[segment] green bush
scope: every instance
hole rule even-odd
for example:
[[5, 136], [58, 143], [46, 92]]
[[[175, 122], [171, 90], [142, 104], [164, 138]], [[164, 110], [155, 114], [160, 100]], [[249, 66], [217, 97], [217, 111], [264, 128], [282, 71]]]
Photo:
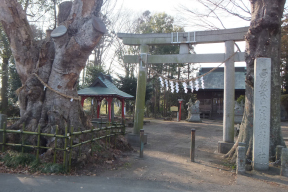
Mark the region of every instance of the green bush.
[[240, 95], [237, 99], [237, 103], [240, 104], [241, 104], [242, 101], [244, 105], [245, 101], [245, 96], [244, 95]]
[[26, 153], [20, 153], [12, 151], [8, 151], [6, 155], [5, 155], [3, 159], [4, 163], [5, 166], [10, 167], [17, 168], [15, 167], [22, 166], [28, 166], [34, 162], [35, 160], [36, 162], [36, 157], [34, 155]]
[[19, 167], [20, 166], [24, 167], [27, 166], [31, 168], [30, 171], [34, 172], [39, 171], [43, 173], [65, 173], [65, 169], [64, 169], [63, 165], [59, 164], [47, 163], [42, 163], [37, 161], [35, 155], [27, 153], [20, 153], [16, 151], [7, 151], [6, 155], [3, 157], [1, 158], [0, 156], [0, 161], [4, 162], [4, 165], [8, 167], [15, 168]]

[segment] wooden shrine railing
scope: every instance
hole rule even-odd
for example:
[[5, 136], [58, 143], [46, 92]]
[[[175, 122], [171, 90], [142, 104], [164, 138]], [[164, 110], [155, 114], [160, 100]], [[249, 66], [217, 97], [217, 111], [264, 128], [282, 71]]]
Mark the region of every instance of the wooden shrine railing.
[[[25, 126], [23, 126], [22, 130], [11, 130], [7, 129], [6, 123], [3, 124], [3, 128], [0, 131], [0, 135], [2, 136], [2, 140], [0, 143], [2, 146], [2, 152], [4, 152], [7, 146], [21, 147], [22, 153], [24, 152], [24, 148], [31, 148], [36, 150], [36, 158], [39, 163], [39, 153], [40, 149], [50, 149], [54, 150], [53, 163], [56, 163], [57, 153], [59, 151], [63, 152], [63, 165], [66, 171], [71, 171], [72, 150], [78, 147], [79, 149], [79, 155], [81, 155], [81, 146], [84, 145], [95, 142], [98, 140], [105, 140], [105, 148], [111, 141], [111, 137], [115, 137], [115, 143], [116, 141], [116, 136], [125, 134], [125, 124], [117, 123], [112, 123], [108, 124], [101, 122], [92, 122], [97, 124], [98, 129], [93, 127], [89, 130], [75, 132], [73, 127], [70, 128], [70, 131], [68, 131], [68, 127], [65, 127], [65, 134], [63, 135], [58, 134], [59, 130], [57, 125], [55, 134], [49, 133], [41, 133], [40, 125], [37, 132], [25, 131]], [[40, 146], [40, 136], [50, 137], [54, 137], [55, 139], [54, 147]], [[6, 143], [7, 134], [13, 134], [20, 135], [19, 143]], [[37, 136], [37, 145], [31, 145], [25, 144], [25, 140], [28, 135], [33, 135]], [[86, 134], [90, 134], [92, 138], [84, 141], [82, 140], [76, 144], [73, 144], [73, 140], [77, 137], [79, 137]], [[64, 144], [63, 148], [57, 146], [57, 139], [64, 139]], [[93, 153], [92, 148], [90, 153]]]

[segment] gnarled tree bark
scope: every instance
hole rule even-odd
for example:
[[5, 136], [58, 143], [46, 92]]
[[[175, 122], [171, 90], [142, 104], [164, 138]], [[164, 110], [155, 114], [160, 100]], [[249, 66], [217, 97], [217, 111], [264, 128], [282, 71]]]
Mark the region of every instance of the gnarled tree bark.
[[252, 14], [250, 26], [246, 38], [246, 61], [247, 67], [246, 82], [245, 105], [245, 109], [239, 135], [237, 142], [226, 156], [231, 157], [235, 160], [236, 155], [235, 151], [240, 141], [246, 143], [246, 157], [251, 160], [252, 159], [253, 139], [253, 97], [254, 91], [253, 87], [254, 81], [254, 60], [258, 57], [267, 57], [272, 59], [271, 88], [271, 106], [270, 141], [270, 156], [272, 160], [275, 155], [275, 149], [277, 145], [285, 145], [281, 132], [280, 119], [280, 98], [281, 90], [280, 67], [280, 52], [281, 30], [281, 20], [284, 8], [285, 0], [250, 0]]
[[[0, 0], [0, 19], [4, 29], [9, 39], [12, 52], [15, 59], [16, 68], [21, 80], [23, 86], [18, 90], [21, 118], [10, 128], [17, 129], [24, 123], [26, 128], [31, 131], [36, 131], [39, 124], [42, 132], [55, 133], [55, 125], [59, 126], [60, 133], [63, 134], [65, 126], [74, 126], [74, 130], [85, 129], [89, 124], [86, 119], [79, 101], [76, 87], [78, 78], [81, 71], [85, 66], [86, 61], [103, 34], [103, 25], [97, 18], [102, 5], [102, 0], [75, 0], [72, 2], [65, 2], [60, 5], [60, 8], [58, 24], [67, 29], [67, 32], [62, 35], [50, 35], [51, 31], [47, 31], [47, 36], [45, 40], [41, 42], [37, 41], [33, 38], [31, 29], [23, 9], [17, 0]], [[99, 31], [99, 25], [102, 26]], [[52, 141], [48, 140], [48, 144]]]

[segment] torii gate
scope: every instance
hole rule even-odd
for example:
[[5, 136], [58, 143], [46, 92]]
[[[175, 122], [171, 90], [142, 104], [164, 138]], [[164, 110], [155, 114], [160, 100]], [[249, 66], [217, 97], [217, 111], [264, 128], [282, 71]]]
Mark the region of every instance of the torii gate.
[[[118, 33], [117, 36], [121, 39], [125, 45], [140, 46], [140, 58], [137, 86], [135, 113], [133, 134], [138, 135], [143, 127], [145, 100], [147, 72], [146, 63], [154, 64], [171, 63], [220, 63], [226, 60], [224, 67], [224, 101], [223, 124], [223, 141], [219, 141], [218, 146], [218, 151], [221, 153], [225, 153], [230, 150], [234, 143], [234, 113], [235, 81], [235, 73], [234, 62], [240, 62], [245, 61], [245, 52], [239, 52], [234, 55], [234, 41], [244, 41], [244, 37], [248, 30], [248, 26], [240, 28], [206, 31], [169, 33], [159, 34], [134, 34]], [[220, 43], [225, 41], [225, 53], [215, 54], [188, 54], [188, 44]], [[180, 53], [176, 55], [148, 55], [149, 45], [173, 45], [180, 45]], [[139, 56], [131, 55], [124, 55], [124, 63], [139, 63]]]

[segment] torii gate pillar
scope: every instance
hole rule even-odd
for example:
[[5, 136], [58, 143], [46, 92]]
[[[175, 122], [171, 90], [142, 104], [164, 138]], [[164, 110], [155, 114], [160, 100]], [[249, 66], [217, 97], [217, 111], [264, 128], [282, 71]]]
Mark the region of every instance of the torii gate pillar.
[[133, 134], [138, 135], [140, 134], [140, 129], [143, 129], [144, 112], [145, 104], [146, 86], [147, 74], [147, 70], [146, 66], [147, 62], [147, 55], [149, 50], [149, 46], [144, 44], [145, 45], [140, 45], [140, 53], [141, 59], [139, 65], [138, 77], [137, 82], [136, 102], [135, 107], [134, 123]]
[[[223, 141], [219, 141], [218, 144], [218, 152], [221, 153], [227, 153], [233, 147], [234, 143], [234, 110], [235, 88], [235, 72], [234, 61], [234, 57], [231, 58], [225, 62], [224, 75], [224, 97], [223, 118]], [[234, 41], [225, 41], [225, 59], [227, 59], [233, 55], [234, 51]]]

